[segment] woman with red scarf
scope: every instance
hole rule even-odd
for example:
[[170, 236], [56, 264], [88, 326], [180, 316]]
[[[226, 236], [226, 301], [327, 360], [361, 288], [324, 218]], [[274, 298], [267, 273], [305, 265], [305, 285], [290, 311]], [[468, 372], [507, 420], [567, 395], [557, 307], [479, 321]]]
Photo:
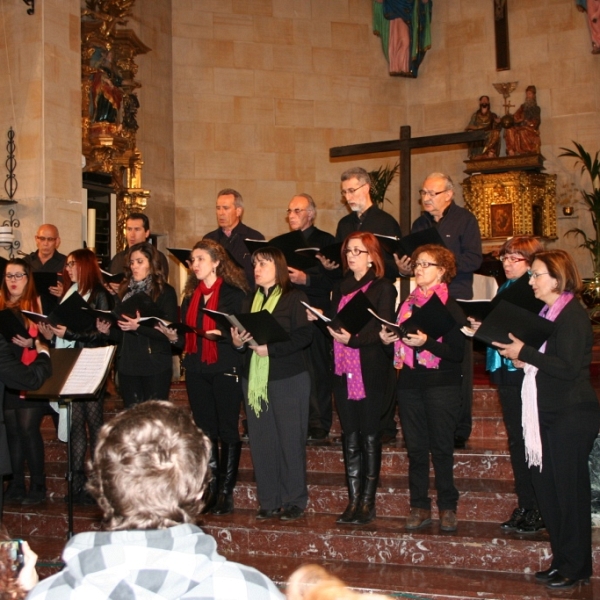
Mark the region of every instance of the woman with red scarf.
[[[334, 397], [341, 424], [346, 476], [349, 494], [349, 503], [336, 523], [365, 525], [375, 518], [375, 498], [381, 463], [381, 453], [380, 424], [386, 385], [391, 367], [390, 361], [379, 342], [379, 322], [373, 317], [358, 334], [352, 335], [343, 328], [338, 331], [328, 328], [334, 340]], [[384, 277], [385, 270], [382, 252], [378, 241], [373, 234], [361, 231], [350, 234], [345, 240], [342, 247], [342, 265], [346, 274], [339, 286], [333, 293], [332, 304], [338, 313], [359, 291], [364, 293], [373, 305], [377, 314], [387, 320], [393, 319], [396, 291], [391, 282]]]
[[[205, 239], [197, 243], [192, 250], [190, 262], [191, 272], [184, 291], [182, 306], [182, 319], [189, 325], [203, 331], [204, 335], [186, 334], [184, 366], [186, 371], [186, 387], [195, 422], [211, 440], [212, 448], [209, 466], [213, 474], [207, 492], [205, 512], [209, 510], [214, 514], [223, 515], [233, 512], [233, 492], [236, 482], [241, 449], [238, 427], [240, 408], [243, 397], [241, 382], [242, 356], [232, 347], [230, 332], [218, 329], [215, 321], [200, 309], [204, 308], [229, 313], [239, 313], [249, 290], [243, 270], [238, 268], [221, 245], [214, 241]], [[219, 438], [221, 442], [220, 457], [218, 445]]]
[[411, 316], [414, 308], [423, 306], [436, 294], [455, 319], [455, 325], [439, 339], [433, 339], [420, 331], [401, 338], [382, 327], [380, 334], [381, 340], [394, 349], [394, 367], [398, 369], [397, 392], [400, 418], [409, 460], [410, 514], [405, 527], [411, 531], [431, 524], [431, 500], [429, 496], [429, 467], [430, 455], [433, 462], [441, 531], [455, 531], [457, 527], [456, 511], [459, 493], [454, 485], [453, 471], [454, 434], [461, 407], [461, 363], [463, 359], [465, 339], [459, 328], [467, 322], [461, 308], [448, 296], [448, 284], [456, 274], [456, 265], [453, 253], [439, 245], [425, 245], [417, 249], [411, 257], [416, 285], [415, 289], [402, 304], [398, 314], [397, 323], [401, 324]]

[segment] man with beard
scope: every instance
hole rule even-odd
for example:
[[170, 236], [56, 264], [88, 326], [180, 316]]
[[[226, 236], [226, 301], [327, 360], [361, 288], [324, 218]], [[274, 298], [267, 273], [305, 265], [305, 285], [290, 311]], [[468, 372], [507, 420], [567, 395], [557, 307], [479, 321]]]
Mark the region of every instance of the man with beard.
[[539, 127], [541, 123], [541, 111], [537, 104], [536, 97], [536, 87], [531, 85], [526, 88], [526, 100], [514, 114], [514, 126], [506, 129], [504, 134], [506, 146], [507, 154], [509, 156], [529, 154], [540, 154], [541, 142], [539, 131]]
[[469, 159], [481, 157], [494, 157], [499, 156], [500, 150], [500, 131], [499, 126], [500, 120], [496, 114], [490, 111], [490, 101], [489, 97], [484, 95], [479, 98], [479, 109], [473, 114], [465, 131], [484, 130], [488, 132], [484, 140], [473, 142], [469, 145]]

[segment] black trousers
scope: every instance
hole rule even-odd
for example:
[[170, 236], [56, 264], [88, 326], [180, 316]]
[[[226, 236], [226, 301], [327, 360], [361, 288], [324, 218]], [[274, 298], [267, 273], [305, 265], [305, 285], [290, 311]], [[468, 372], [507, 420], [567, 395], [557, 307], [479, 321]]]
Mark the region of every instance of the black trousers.
[[118, 372], [119, 390], [126, 408], [145, 401], [153, 399], [160, 400], [168, 400], [172, 376], [172, 366], [168, 369], [154, 374], [151, 373], [146, 376], [132, 375], [128, 375]]
[[525, 446], [523, 437], [522, 418], [522, 409], [521, 386], [499, 385], [498, 391], [503, 413], [503, 419], [507, 433], [511, 462], [515, 483], [515, 490], [520, 508], [529, 509], [538, 508], [532, 480], [532, 475], [526, 461]]
[[454, 434], [461, 404], [460, 386], [444, 386], [409, 389], [398, 388], [398, 401], [400, 418], [409, 459], [409, 480], [410, 506], [427, 510], [431, 508], [431, 500], [429, 496], [429, 474], [430, 454], [434, 469], [438, 510], [456, 510], [459, 494], [454, 484], [453, 469]]
[[375, 435], [380, 434], [381, 418], [385, 396], [383, 392], [385, 380], [381, 389], [373, 390], [365, 384], [366, 397], [360, 400], [353, 400], [348, 398], [346, 375], [334, 375], [334, 396], [342, 430], [346, 434], [358, 432], [364, 435]]
[[238, 427], [241, 404], [243, 400], [242, 384], [238, 375], [226, 373], [198, 373], [186, 369], [186, 387], [191, 408], [195, 423], [211, 439], [220, 439], [229, 445], [240, 441]]
[[542, 447], [542, 470], [532, 466], [532, 478], [540, 510], [549, 534], [553, 556], [551, 567], [558, 569], [561, 575], [573, 579], [589, 578], [592, 574], [591, 518], [591, 489], [588, 464], [588, 458], [600, 427], [600, 408], [597, 403], [581, 403], [556, 412], [540, 412], [539, 416]]
[[248, 380], [242, 380], [247, 415], [250, 447], [257, 486], [257, 496], [261, 509], [271, 510], [295, 505], [302, 509], [307, 508], [308, 494], [306, 479], [306, 447], [310, 386], [310, 378], [307, 371], [289, 378], [269, 381], [268, 386], [268, 405], [263, 404], [263, 409], [259, 416], [247, 405]]
[[314, 327], [312, 342], [307, 349], [307, 360], [311, 382], [309, 417], [309, 427], [322, 429], [329, 432], [332, 424], [332, 363], [333, 359], [332, 354], [333, 350], [332, 341], [319, 327]]
[[472, 429], [472, 415], [473, 393], [473, 370], [474, 366], [473, 359], [473, 341], [470, 337], [465, 340], [464, 357], [461, 366], [462, 379], [461, 390], [461, 407], [458, 422], [456, 428], [455, 435], [465, 439], [469, 439]]

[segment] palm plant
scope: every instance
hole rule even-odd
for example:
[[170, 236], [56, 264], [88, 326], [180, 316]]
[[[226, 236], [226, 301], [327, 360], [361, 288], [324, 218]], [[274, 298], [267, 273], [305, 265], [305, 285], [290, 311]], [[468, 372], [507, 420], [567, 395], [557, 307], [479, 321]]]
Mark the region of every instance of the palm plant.
[[370, 190], [371, 199], [375, 205], [382, 209], [384, 202], [389, 200], [386, 196], [387, 190], [392, 181], [399, 172], [399, 163], [396, 163], [393, 167], [383, 166], [376, 170], [369, 171], [369, 175], [372, 183]]
[[561, 148], [564, 152], [558, 156], [563, 157], [576, 158], [575, 164], [581, 164], [581, 173], [589, 176], [591, 183], [592, 191], [580, 190], [584, 202], [591, 216], [595, 234], [594, 237], [589, 236], [586, 232], [579, 228], [573, 228], [566, 232], [566, 235], [573, 235], [580, 236], [582, 240], [580, 247], [585, 248], [590, 252], [593, 263], [595, 275], [600, 273], [600, 158], [600, 150], [596, 152], [594, 157], [584, 149], [582, 145], [573, 141], [576, 150], [568, 148]]

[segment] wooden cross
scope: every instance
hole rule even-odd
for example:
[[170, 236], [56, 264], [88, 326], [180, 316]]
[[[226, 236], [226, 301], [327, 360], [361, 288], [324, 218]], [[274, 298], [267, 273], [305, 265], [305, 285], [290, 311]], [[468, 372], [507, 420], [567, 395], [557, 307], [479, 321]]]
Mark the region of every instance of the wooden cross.
[[508, 11], [507, 0], [493, 0], [494, 4], [494, 25], [495, 39], [496, 71], [510, 70], [510, 56], [509, 47], [508, 24]]
[[[330, 148], [330, 158], [337, 158], [395, 151], [399, 151], [400, 198], [399, 219], [403, 235], [409, 234], [412, 222], [411, 207], [411, 150], [419, 148], [428, 148], [484, 140], [488, 132], [484, 130], [435, 135], [411, 138], [411, 126], [401, 126], [399, 139]], [[402, 296], [407, 293], [409, 283], [407, 279], [402, 279]]]

